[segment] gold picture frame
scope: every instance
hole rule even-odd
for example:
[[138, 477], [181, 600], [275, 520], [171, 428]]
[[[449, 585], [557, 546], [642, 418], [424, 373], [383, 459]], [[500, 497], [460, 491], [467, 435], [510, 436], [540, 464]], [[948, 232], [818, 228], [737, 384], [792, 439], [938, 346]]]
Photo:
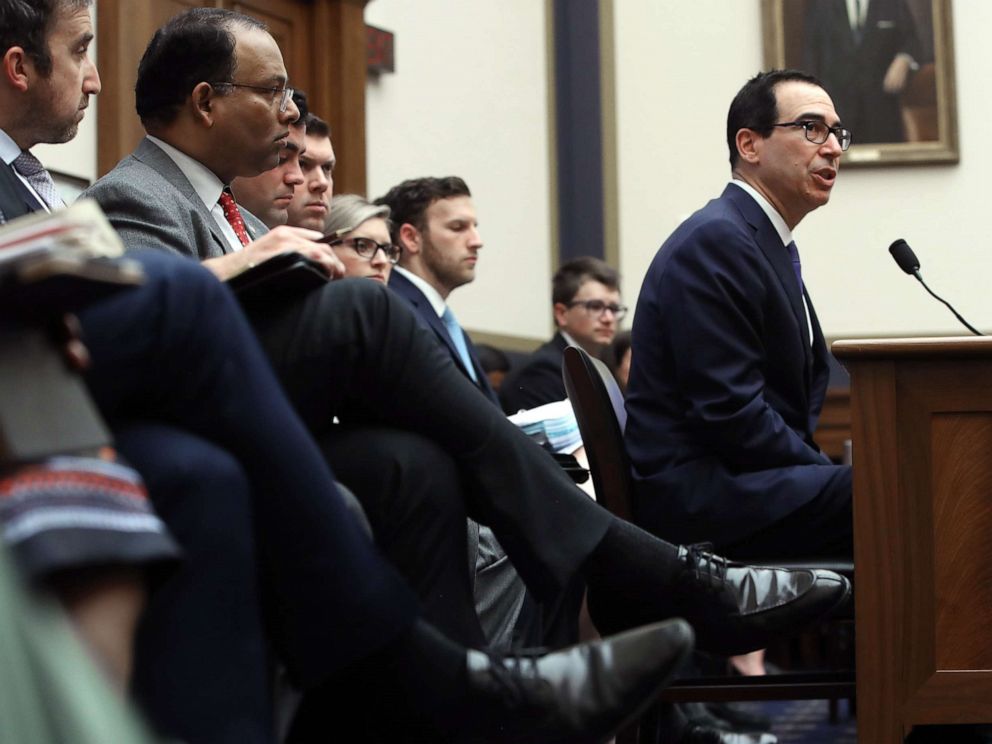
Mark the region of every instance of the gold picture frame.
[[[853, 131], [853, 143], [842, 159], [846, 166], [861, 167], [959, 163], [953, 41], [950, 0], [870, 0], [860, 19], [851, 19], [855, 5], [844, 0], [762, 0], [764, 63], [767, 68], [797, 68], [818, 76], [831, 94], [843, 124]], [[859, 128], [866, 139], [859, 140]]]

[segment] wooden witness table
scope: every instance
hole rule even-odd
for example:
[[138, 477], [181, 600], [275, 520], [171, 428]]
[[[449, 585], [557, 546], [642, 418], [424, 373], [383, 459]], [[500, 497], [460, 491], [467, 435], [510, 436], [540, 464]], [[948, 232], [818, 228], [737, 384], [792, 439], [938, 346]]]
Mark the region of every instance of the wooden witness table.
[[840, 341], [833, 344], [833, 352], [851, 374], [856, 606], [858, 735], [860, 744], [899, 744], [914, 724], [992, 723], [992, 338], [964, 338]]

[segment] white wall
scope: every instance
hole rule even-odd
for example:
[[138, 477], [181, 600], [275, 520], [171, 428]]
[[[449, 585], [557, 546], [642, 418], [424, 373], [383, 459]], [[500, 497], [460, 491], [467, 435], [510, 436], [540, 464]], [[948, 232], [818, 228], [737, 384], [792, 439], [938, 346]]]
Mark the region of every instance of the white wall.
[[377, 197], [404, 178], [455, 175], [463, 176], [472, 191], [484, 242], [475, 282], [452, 293], [451, 304], [463, 325], [471, 329], [539, 338], [550, 334], [550, 211], [545, 9], [542, 0], [375, 0], [367, 5], [366, 22], [394, 32], [396, 72], [368, 81], [367, 100], [368, 195]]
[[[992, 2], [961, 2], [953, 4], [961, 162], [958, 166], [842, 170], [829, 205], [808, 216], [795, 232], [804, 263], [804, 276], [827, 336], [966, 333], [946, 310], [925, 294], [916, 281], [897, 270], [886, 249], [895, 238], [903, 237], [915, 248], [930, 287], [950, 300], [975, 326], [992, 332], [992, 307], [985, 289], [992, 277], [992, 239], [986, 218], [990, 157], [987, 153], [992, 104], [984, 83], [989, 69], [985, 29], [992, 27]], [[657, 247], [680, 220], [720, 192], [729, 175], [723, 128], [729, 103], [739, 86], [762, 65], [759, 3], [721, 0], [615, 0], [619, 192], [622, 268], [626, 278], [625, 295], [632, 298]]]

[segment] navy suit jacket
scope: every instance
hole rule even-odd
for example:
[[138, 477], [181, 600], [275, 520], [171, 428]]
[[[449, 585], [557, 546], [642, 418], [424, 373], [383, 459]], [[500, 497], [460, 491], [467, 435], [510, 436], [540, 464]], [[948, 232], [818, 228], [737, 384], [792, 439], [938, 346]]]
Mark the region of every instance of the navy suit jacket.
[[0, 162], [0, 210], [3, 214], [0, 222], [9, 221], [28, 213], [43, 210], [44, 206], [39, 203], [34, 195], [29, 191], [15, 174], [11, 165]]
[[811, 344], [802, 298], [788, 254], [768, 217], [749, 194], [729, 184], [723, 194], [681, 224], [655, 256], [642, 286], [632, 333], [633, 357], [627, 401], [628, 417], [625, 438], [633, 466], [635, 519], [650, 530], [680, 542], [711, 541], [718, 545], [736, 542], [773, 523], [815, 498], [836, 474], [836, 467], [817, 448], [812, 438], [828, 383], [828, 352], [810, 299], [806, 296], [813, 332]]
[[545, 404], [566, 399], [567, 395], [562, 376], [563, 351], [569, 345], [561, 333], [556, 332], [552, 339], [534, 351], [521, 367], [507, 375], [499, 394], [504, 411], [509, 415]]
[[[452, 339], [443, 322], [437, 315], [432, 305], [420, 290], [401, 273], [393, 271], [390, 276], [388, 287], [407, 300], [412, 306], [419, 322], [433, 332], [448, 351], [459, 370], [471, 380], [471, 377], [462, 360]], [[477, 380], [477, 386], [494, 404], [499, 405], [497, 396], [482, 367], [474, 346], [468, 334], [464, 333], [465, 340]]]

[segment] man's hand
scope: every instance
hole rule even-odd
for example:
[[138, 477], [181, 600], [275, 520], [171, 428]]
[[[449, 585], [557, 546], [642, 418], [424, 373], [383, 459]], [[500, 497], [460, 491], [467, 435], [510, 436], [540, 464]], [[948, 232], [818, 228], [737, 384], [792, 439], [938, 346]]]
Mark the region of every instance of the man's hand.
[[913, 69], [913, 60], [908, 54], [900, 53], [895, 56], [888, 68], [883, 80], [883, 88], [884, 92], [891, 95], [901, 93], [905, 88], [910, 70]]
[[322, 236], [320, 232], [303, 228], [284, 226], [277, 226], [265, 235], [247, 245], [243, 250], [220, 257], [203, 260], [203, 264], [222, 280], [226, 280], [281, 253], [294, 251], [320, 264], [332, 280], [345, 276], [345, 267], [328, 245], [316, 242]]

